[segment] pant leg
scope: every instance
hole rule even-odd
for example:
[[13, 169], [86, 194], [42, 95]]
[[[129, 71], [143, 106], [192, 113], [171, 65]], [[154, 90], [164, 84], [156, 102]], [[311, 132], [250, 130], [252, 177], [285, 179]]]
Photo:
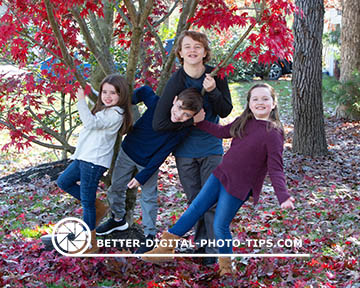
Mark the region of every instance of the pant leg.
[[88, 162], [82, 161], [80, 159], [80, 196], [81, 202], [83, 209], [83, 219], [85, 223], [89, 226], [90, 230], [95, 230], [96, 214], [95, 204], [96, 194], [97, 190], [100, 179], [103, 174], [107, 169], [107, 168]]
[[[216, 208], [216, 204], [209, 209], [205, 212], [203, 216], [199, 220], [195, 230], [195, 237], [201, 239], [211, 240], [215, 240], [215, 236], [213, 226], [215, 215]], [[201, 186], [203, 186], [206, 182], [209, 177], [215, 169], [222, 161], [222, 155], [212, 155], [198, 159], [200, 166], [200, 172]], [[209, 254], [214, 254], [218, 253], [218, 249], [213, 246], [205, 246], [205, 252]]]
[[[176, 162], [180, 180], [189, 203], [190, 204], [197, 195], [213, 170], [218, 166], [221, 161], [222, 157], [221, 155], [211, 155], [211, 156], [200, 158], [190, 158], [176, 157]], [[215, 240], [215, 237], [213, 229], [213, 224], [215, 213], [215, 206], [205, 212], [204, 217], [200, 217], [194, 228], [195, 232], [194, 241], [199, 243], [203, 240]], [[206, 253], [213, 254], [218, 253], [217, 247], [210, 247], [206, 246], [205, 249]]]
[[74, 197], [79, 200], [80, 200], [80, 187], [77, 183], [77, 181], [80, 181], [80, 173], [79, 160], [75, 160], [73, 161], [72, 161], [58, 178], [57, 180], [57, 184], [60, 188]]
[[[157, 230], [156, 227], [156, 222], [158, 211], [158, 198], [157, 189], [158, 173], [158, 169], [147, 181], [144, 185], [141, 186], [141, 196], [140, 201], [142, 212], [142, 223], [144, 230], [144, 234], [147, 235], [151, 234], [152, 235], [156, 235]], [[141, 171], [144, 167], [138, 166], [136, 167]]]
[[179, 178], [183, 188], [189, 204], [193, 201], [201, 189], [202, 185], [201, 184], [200, 170], [200, 166], [196, 159], [180, 157], [176, 157], [176, 164], [179, 176]]
[[198, 220], [209, 208], [215, 204], [218, 200], [220, 189], [220, 183], [218, 179], [212, 174], [199, 193], [187, 209], [183, 214], [178, 220], [173, 227], [169, 229], [170, 233], [180, 236], [182, 236], [192, 228]]
[[[243, 204], [248, 198], [244, 201], [237, 198], [228, 193], [220, 182], [220, 188], [219, 199], [217, 204], [214, 222], [214, 233], [218, 244], [220, 240], [224, 240], [224, 246], [219, 246], [219, 252], [222, 254], [232, 254], [232, 236], [230, 230], [230, 225], [237, 212]], [[225, 242], [226, 239], [229, 242]]]
[[[189, 204], [190, 205], [200, 191], [202, 186], [201, 180], [200, 169], [200, 164], [196, 158], [176, 157], [176, 164], [179, 176], [179, 178], [183, 188]], [[199, 217], [198, 222], [194, 226], [195, 235], [194, 236], [194, 241], [198, 243], [203, 239], [206, 239], [206, 229], [204, 225], [203, 217]]]
[[112, 183], [107, 192], [107, 199], [109, 203], [111, 209], [116, 218], [123, 218], [126, 212], [126, 192], [128, 188], [127, 185], [132, 178], [134, 171], [136, 171], [136, 164], [121, 148], [118, 154], [114, 168], [112, 176]]

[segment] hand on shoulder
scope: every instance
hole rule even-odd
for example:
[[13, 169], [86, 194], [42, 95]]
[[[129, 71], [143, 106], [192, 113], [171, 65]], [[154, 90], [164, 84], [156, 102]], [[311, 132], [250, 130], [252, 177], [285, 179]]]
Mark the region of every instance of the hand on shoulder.
[[194, 124], [196, 124], [204, 120], [205, 118], [205, 113], [203, 107], [193, 118]]

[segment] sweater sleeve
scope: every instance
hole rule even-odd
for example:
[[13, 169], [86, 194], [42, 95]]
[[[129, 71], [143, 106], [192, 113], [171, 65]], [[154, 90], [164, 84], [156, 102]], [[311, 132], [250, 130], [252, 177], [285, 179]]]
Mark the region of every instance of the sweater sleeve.
[[206, 120], [205, 120], [196, 124], [196, 127], [218, 138], [229, 138], [233, 137], [230, 134], [230, 130], [232, 123], [228, 124], [225, 126], [224, 126], [210, 122]]
[[287, 200], [290, 196], [287, 190], [286, 181], [285, 175], [283, 169], [283, 159], [282, 157], [284, 140], [283, 136], [280, 131], [274, 129], [269, 133], [269, 137], [266, 142], [267, 156], [267, 166], [269, 175], [277, 197], [280, 204]]
[[104, 108], [106, 109], [101, 111], [93, 115], [89, 109], [85, 99], [79, 100], [77, 105], [80, 118], [83, 124], [86, 129], [95, 130], [110, 128], [110, 127], [117, 126], [120, 128], [123, 121], [122, 109], [119, 107]]
[[148, 179], [152, 176], [165, 160], [168, 156], [183, 139], [188, 133], [190, 129], [183, 129], [182, 131], [178, 132], [169, 132], [173, 134], [172, 138], [170, 136], [169, 139], [159, 150], [155, 152], [153, 156], [150, 160], [148, 164], [135, 176], [136, 180], [142, 185], [145, 184]]
[[141, 87], [134, 90], [132, 98], [132, 104], [135, 105], [142, 102], [146, 105], [145, 106], [149, 108], [149, 107], [153, 105], [153, 104], [156, 100], [158, 96], [155, 94], [151, 87], [145, 85]]
[[164, 131], [179, 130], [185, 127], [189, 127], [193, 125], [193, 118], [190, 119], [184, 122], [173, 123], [171, 120], [171, 110], [175, 96], [179, 94], [184, 88], [184, 84], [182, 83], [181, 70], [180, 70], [173, 74], [173, 75], [167, 83], [159, 100], [156, 107], [154, 115], [152, 124], [155, 131]]
[[227, 80], [227, 78], [221, 79], [219, 77], [215, 77], [216, 84], [216, 88], [212, 91], [208, 93], [209, 100], [212, 105], [214, 112], [222, 118], [224, 118], [230, 114], [233, 108], [232, 103], [231, 96]]

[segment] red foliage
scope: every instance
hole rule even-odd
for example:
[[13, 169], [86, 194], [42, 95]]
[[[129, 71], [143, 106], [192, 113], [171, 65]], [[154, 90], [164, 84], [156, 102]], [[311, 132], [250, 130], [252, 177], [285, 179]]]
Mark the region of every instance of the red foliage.
[[[49, 22], [47, 12], [43, 1], [23, 0], [25, 1], [8, 1], [7, 10], [0, 19], [0, 44], [3, 55], [21, 67], [25, 67], [30, 72], [20, 77], [1, 77], [0, 86], [0, 112], [1, 128], [11, 129], [11, 141], [4, 148], [14, 145], [20, 149], [31, 144], [34, 139], [49, 139], [53, 137], [39, 124], [39, 120], [46, 121], [52, 113], [52, 105], [56, 105], [57, 100], [53, 93], [60, 92], [71, 95], [74, 100], [75, 82], [74, 71], [66, 65], [57, 40]], [[292, 32], [287, 28], [285, 17], [294, 11], [294, 6], [291, 0], [267, 0], [267, 7], [256, 32], [252, 32], [248, 38], [250, 44], [233, 58], [236, 60], [240, 58], [249, 63], [256, 56], [261, 63], [269, 63], [279, 58], [288, 58], [292, 50]], [[78, 24], [72, 14], [70, 9], [77, 8], [82, 18], [86, 18], [91, 11], [100, 18], [104, 16], [102, 1], [88, 0], [71, 0], [59, 1], [51, 0], [55, 19], [59, 25], [60, 32], [69, 54], [77, 67], [84, 60], [90, 59], [91, 53], [81, 40], [81, 32]], [[220, 33], [224, 33], [231, 27], [245, 28], [256, 21], [255, 16], [241, 9], [232, 1], [217, 0], [211, 1], [201, 0], [194, 16], [189, 20], [194, 27], [212, 29]], [[142, 46], [147, 55], [141, 55], [141, 60], [139, 65], [141, 78], [137, 80], [137, 85], [147, 83], [156, 88], [164, 61], [156, 43], [154, 36], [144, 26], [145, 34], [142, 41]], [[114, 41], [126, 49], [131, 47], [131, 29], [120, 13], [116, 13], [114, 20]], [[163, 1], [156, 0], [152, 14], [148, 20], [155, 32], [159, 32], [159, 26], [155, 21], [167, 14], [167, 8]], [[43, 60], [50, 57], [51, 71], [43, 70], [39, 73], [35, 71], [33, 67]], [[234, 67], [230, 65], [219, 72], [221, 78], [233, 71]], [[120, 6], [121, 11], [129, 17], [128, 11], [125, 6]], [[49, 125], [53, 132], [57, 127]], [[35, 113], [36, 117], [29, 111], [29, 107]], [[245, 6], [249, 5], [251, 1], [246, 1]], [[260, 0], [253, 0], [260, 4]]]

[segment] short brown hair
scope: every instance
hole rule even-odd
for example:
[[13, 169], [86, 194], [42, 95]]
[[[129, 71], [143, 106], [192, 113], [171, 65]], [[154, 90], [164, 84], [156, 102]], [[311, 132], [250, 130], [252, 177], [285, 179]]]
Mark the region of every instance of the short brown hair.
[[202, 108], [203, 106], [203, 98], [200, 92], [195, 88], [188, 88], [184, 90], [178, 95], [178, 100], [182, 101], [181, 109], [186, 110], [194, 111], [196, 115]]
[[194, 31], [185, 30], [180, 34], [175, 52], [175, 53], [179, 60], [182, 66], [184, 62], [183, 59], [180, 55], [181, 48], [183, 40], [186, 36], [190, 37], [191, 38], [195, 41], [197, 41], [201, 43], [204, 47], [206, 54], [207, 55], [203, 58], [203, 62], [204, 64], [209, 61], [210, 61], [211, 57], [211, 50], [209, 46], [209, 42], [207, 37], [206, 34], [200, 32]]

